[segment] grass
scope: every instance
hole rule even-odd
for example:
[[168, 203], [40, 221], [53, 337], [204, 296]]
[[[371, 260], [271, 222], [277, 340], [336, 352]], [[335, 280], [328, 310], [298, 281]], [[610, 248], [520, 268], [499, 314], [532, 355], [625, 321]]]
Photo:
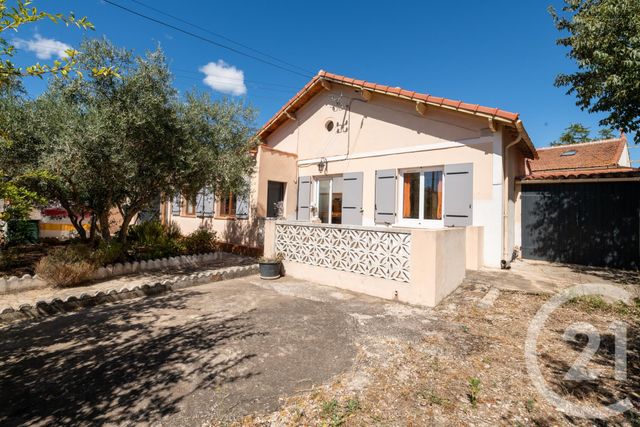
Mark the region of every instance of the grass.
[[610, 303], [606, 301], [599, 295], [588, 295], [586, 296], [580, 296], [573, 298], [569, 301], [569, 305], [586, 312], [592, 313], [596, 312], [597, 313], [610, 314], [622, 316], [630, 316], [640, 317], [640, 299], [637, 298], [632, 301], [632, 304], [628, 305], [621, 301], [618, 301]]
[[470, 402], [474, 408], [477, 406], [478, 401], [481, 389], [481, 380], [475, 377], [471, 377], [473, 378], [469, 378], [468, 385], [469, 383], [469, 392], [468, 397]]
[[356, 398], [349, 398], [344, 404], [340, 404], [336, 398], [322, 403], [321, 410], [322, 417], [327, 421], [328, 425], [335, 427], [343, 425], [345, 423], [349, 416], [353, 414], [360, 409], [360, 401]]

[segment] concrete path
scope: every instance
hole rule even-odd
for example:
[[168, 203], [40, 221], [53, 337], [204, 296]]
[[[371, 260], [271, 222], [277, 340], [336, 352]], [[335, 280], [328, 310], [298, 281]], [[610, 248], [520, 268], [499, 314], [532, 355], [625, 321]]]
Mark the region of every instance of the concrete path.
[[619, 285], [632, 292], [632, 294], [640, 296], [640, 273], [635, 271], [616, 270], [582, 266], [549, 263], [541, 261], [521, 260], [512, 262], [510, 270], [490, 269], [483, 269], [479, 271], [467, 271], [467, 282], [484, 285], [502, 290], [513, 291], [520, 291], [532, 293], [554, 293], [578, 284], [591, 283], [599, 283]]
[[416, 308], [288, 278], [271, 282], [249, 277], [203, 285], [159, 296], [100, 306], [35, 322], [23, 322], [0, 329], [0, 425], [150, 424], [174, 426], [199, 425], [210, 419], [229, 420], [250, 413], [277, 410], [280, 398], [308, 390], [351, 368], [360, 351], [384, 360], [388, 340], [418, 341], [433, 320], [431, 310]]

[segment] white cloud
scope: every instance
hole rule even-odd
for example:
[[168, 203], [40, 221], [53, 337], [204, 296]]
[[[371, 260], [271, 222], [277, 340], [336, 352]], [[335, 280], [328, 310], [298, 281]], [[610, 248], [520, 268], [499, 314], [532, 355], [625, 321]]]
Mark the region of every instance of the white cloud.
[[222, 60], [218, 60], [216, 63], [211, 62], [200, 68], [199, 71], [205, 74], [204, 83], [213, 89], [217, 91], [234, 95], [246, 95], [247, 89], [244, 83], [244, 72], [226, 63]]
[[60, 58], [66, 57], [65, 50], [72, 49], [70, 45], [54, 39], [45, 38], [38, 34], [35, 34], [34, 38], [30, 40], [26, 40], [17, 38], [14, 41], [15, 46], [20, 49], [24, 49], [31, 52], [34, 52], [37, 58], [46, 60], [56, 56]]

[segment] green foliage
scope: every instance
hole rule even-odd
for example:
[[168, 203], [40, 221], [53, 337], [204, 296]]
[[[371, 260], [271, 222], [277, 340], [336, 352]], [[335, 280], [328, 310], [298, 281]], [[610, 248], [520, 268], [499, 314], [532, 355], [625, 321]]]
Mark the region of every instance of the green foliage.
[[589, 128], [579, 123], [571, 123], [564, 131], [556, 141], [551, 142], [551, 146], [569, 145], [587, 142], [602, 139], [610, 139], [615, 137], [612, 129], [608, 128], [602, 128], [598, 130], [598, 137], [596, 138], [591, 137], [591, 132]]
[[32, 102], [21, 101], [15, 114], [17, 126], [0, 122], [20, 149], [0, 151], [0, 160], [6, 159], [18, 173], [25, 171], [44, 171], [45, 175], [31, 183], [40, 193], [49, 195], [70, 213], [70, 218], [82, 239], [86, 237], [81, 223], [85, 213], [90, 212], [99, 217], [102, 229], [112, 207], [117, 206], [124, 218], [119, 239], [126, 242], [130, 222], [140, 211], [156, 201], [161, 194], [169, 196], [182, 191], [196, 191], [206, 186], [239, 191], [246, 187], [244, 178], [251, 173], [254, 163], [250, 151], [254, 145], [252, 124], [255, 112], [238, 101], [213, 101], [206, 95], [189, 94], [182, 99], [172, 85], [172, 79], [163, 52], [159, 49], [137, 57], [130, 51], [118, 48], [105, 39], [84, 41], [76, 58], [76, 69], [86, 71], [101, 67], [119, 69], [120, 76], [60, 78], [53, 79], [46, 93]]
[[216, 249], [217, 239], [216, 232], [205, 227], [201, 227], [182, 239], [185, 249], [190, 254], [198, 254], [214, 252]]
[[37, 243], [39, 234], [37, 223], [27, 220], [9, 220], [7, 226], [6, 244], [11, 245], [16, 245], [32, 243]]
[[579, 123], [571, 123], [560, 136], [557, 140], [551, 143], [552, 146], [574, 144], [580, 143], [587, 142], [591, 140], [589, 136], [590, 132], [590, 129]]
[[347, 421], [348, 417], [360, 409], [360, 401], [356, 398], [350, 398], [342, 405], [335, 399], [328, 401], [322, 403], [322, 415], [328, 422], [329, 426], [338, 426], [342, 425]]
[[117, 240], [111, 240], [107, 241], [100, 241], [100, 242], [93, 257], [100, 265], [105, 265], [125, 262], [130, 258], [127, 245]]
[[[62, 23], [68, 26], [72, 25], [84, 30], [93, 30], [94, 26], [86, 17], [76, 18], [73, 13], [66, 15], [58, 13], [48, 13], [31, 6], [31, 0], [17, 0], [15, 6], [7, 7], [7, 0], [0, 0], [0, 89], [15, 84], [15, 79], [25, 76], [36, 76], [41, 78], [46, 74], [59, 75], [65, 77], [75, 71], [81, 78], [82, 72], [74, 69], [77, 53], [73, 48], [66, 51], [65, 57], [50, 64], [42, 64], [38, 63], [24, 68], [17, 67], [11, 60], [15, 53], [15, 46], [4, 37], [3, 33], [9, 30], [17, 31], [21, 26], [47, 19], [55, 23]], [[117, 70], [103, 67], [92, 70], [92, 75], [102, 77], [112, 75], [117, 77]]]
[[[566, 0], [561, 14], [551, 7], [550, 10], [557, 29], [566, 35], [557, 40], [557, 44], [570, 48], [567, 56], [576, 62], [577, 71], [570, 74], [558, 74], [555, 83], [557, 87], [568, 87], [567, 94], [574, 94], [577, 98], [576, 105], [592, 113], [607, 113], [606, 117], [600, 121], [601, 125], [610, 128], [619, 129], [627, 133], [637, 132], [640, 128], [640, 87], [638, 83], [640, 76], [640, 2], [636, 0]], [[636, 133], [635, 142], [640, 141], [640, 133]]]
[[78, 285], [90, 280], [97, 267], [93, 259], [93, 253], [90, 248], [85, 245], [71, 245], [66, 247], [53, 249], [49, 254], [40, 260], [36, 267], [36, 274], [51, 284], [58, 287], [68, 287]]
[[477, 378], [473, 377], [468, 379], [469, 391], [468, 398], [473, 407], [476, 407], [479, 397], [481, 389], [481, 381]]
[[184, 246], [179, 237], [179, 232], [176, 237], [175, 228], [164, 227], [159, 221], [148, 221], [130, 227], [127, 241], [131, 248], [136, 259], [153, 259], [169, 257], [179, 255], [184, 252]]

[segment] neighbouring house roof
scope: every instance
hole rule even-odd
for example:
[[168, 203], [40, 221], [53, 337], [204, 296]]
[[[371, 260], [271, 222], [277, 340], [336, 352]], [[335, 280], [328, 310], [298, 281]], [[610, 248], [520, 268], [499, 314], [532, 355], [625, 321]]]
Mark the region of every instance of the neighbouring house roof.
[[263, 140], [289, 119], [298, 110], [317, 94], [323, 90], [323, 82], [336, 83], [353, 87], [358, 89], [400, 98], [435, 107], [456, 111], [490, 119], [511, 127], [522, 133], [524, 142], [530, 157], [537, 158], [536, 150], [519, 118], [519, 114], [495, 108], [488, 107], [411, 91], [400, 88], [383, 85], [347, 77], [320, 70], [317, 74], [275, 114], [258, 132], [258, 137]]
[[631, 177], [640, 176], [640, 170], [626, 166], [620, 165], [620, 160], [623, 153], [627, 148], [627, 141], [625, 136], [618, 138], [558, 146], [538, 148], [539, 159], [527, 160], [529, 174], [521, 179], [525, 181], [556, 179], [569, 179], [615, 177]]

